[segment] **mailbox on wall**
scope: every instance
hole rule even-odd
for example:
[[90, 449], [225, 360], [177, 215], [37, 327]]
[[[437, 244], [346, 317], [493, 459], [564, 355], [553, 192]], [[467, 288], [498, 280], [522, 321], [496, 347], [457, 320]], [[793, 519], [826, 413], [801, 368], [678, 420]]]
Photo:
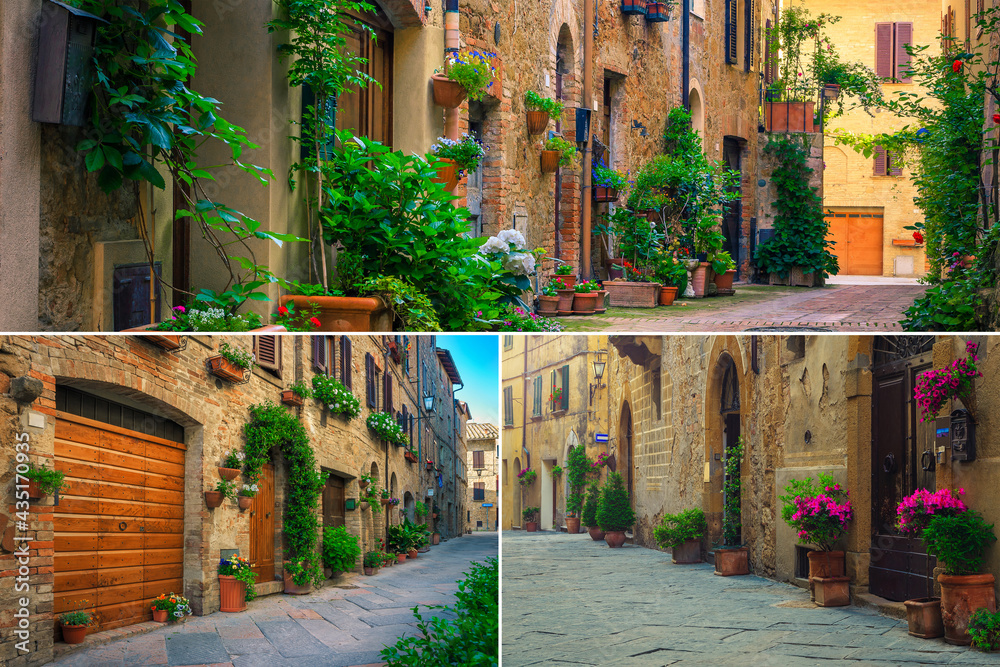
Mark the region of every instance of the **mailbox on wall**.
[[970, 413], [964, 409], [952, 411], [950, 420], [951, 426], [952, 460], [970, 462], [975, 459], [975, 423]]
[[37, 122], [79, 126], [84, 125], [93, 72], [93, 53], [98, 24], [107, 22], [97, 16], [54, 0], [47, 0], [43, 5], [39, 31], [37, 67], [35, 81], [32, 119]]

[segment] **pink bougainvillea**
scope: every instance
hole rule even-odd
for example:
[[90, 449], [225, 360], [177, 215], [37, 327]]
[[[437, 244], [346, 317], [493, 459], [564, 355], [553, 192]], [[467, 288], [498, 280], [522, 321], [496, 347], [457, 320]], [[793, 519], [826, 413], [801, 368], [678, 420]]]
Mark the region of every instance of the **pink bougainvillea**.
[[903, 500], [897, 507], [898, 529], [904, 534], [920, 534], [930, 521], [931, 517], [935, 515], [952, 515], [964, 512], [968, 509], [959, 496], [966, 494], [964, 488], [960, 488], [956, 496], [948, 489], [942, 489], [932, 493], [925, 489], [920, 489]]
[[967, 341], [965, 358], [955, 360], [948, 368], [927, 371], [919, 375], [914, 390], [914, 398], [921, 411], [921, 421], [938, 416], [947, 401], [957, 398], [968, 398], [972, 392], [974, 379], [982, 376], [976, 365], [978, 361], [977, 351], [979, 345]]
[[853, 517], [853, 511], [849, 496], [849, 492], [838, 483], [834, 483], [831, 475], [819, 473], [819, 485], [814, 485], [812, 478], [801, 481], [794, 480], [786, 489], [787, 495], [778, 497], [784, 504], [781, 517], [794, 529], [801, 543], [806, 544], [815, 544], [825, 551], [831, 550], [839, 539], [847, 532], [849, 523]]

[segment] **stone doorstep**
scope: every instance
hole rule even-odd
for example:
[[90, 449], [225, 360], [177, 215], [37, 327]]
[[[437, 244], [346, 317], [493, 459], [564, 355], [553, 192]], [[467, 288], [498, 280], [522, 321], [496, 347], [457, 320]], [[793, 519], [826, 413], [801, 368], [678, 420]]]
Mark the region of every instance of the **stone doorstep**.
[[284, 584], [283, 580], [275, 580], [268, 582], [255, 583], [254, 586], [256, 594], [259, 597], [283, 592], [284, 588]]
[[852, 592], [852, 602], [854, 606], [876, 610], [883, 615], [903, 620], [907, 619], [906, 609], [904, 603], [891, 601], [885, 599], [870, 593]]

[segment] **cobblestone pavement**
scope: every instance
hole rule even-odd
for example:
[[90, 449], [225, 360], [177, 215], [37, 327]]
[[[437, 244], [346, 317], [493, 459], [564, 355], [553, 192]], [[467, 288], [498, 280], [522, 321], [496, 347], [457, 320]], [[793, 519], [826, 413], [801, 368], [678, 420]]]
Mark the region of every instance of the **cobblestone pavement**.
[[60, 667], [146, 665], [213, 665], [217, 667], [334, 667], [380, 663], [379, 650], [404, 635], [417, 635], [412, 609], [416, 605], [453, 604], [457, 583], [472, 563], [498, 554], [497, 533], [476, 533], [442, 543], [410, 562], [383, 569], [374, 577], [351, 574], [342, 576], [339, 587], [327, 587], [307, 596], [272, 595], [250, 602], [245, 613], [216, 613], [201, 617], [189, 617], [184, 623], [88, 649], [84, 647], [53, 662]]
[[905, 622], [856, 607], [818, 608], [809, 602], [808, 590], [754, 576], [714, 577], [712, 565], [673, 565], [667, 553], [628, 545], [614, 550], [584, 534], [504, 532], [503, 537], [502, 589], [502, 658], [504, 667], [547, 664], [650, 666], [670, 665], [695, 666], [738, 665], [746, 667], [848, 667], [931, 664], [970, 665], [1000, 665], [1000, 656], [948, 645], [942, 639], [924, 640], [908, 636]]
[[602, 315], [558, 318], [568, 331], [653, 331], [657, 332], [722, 331], [740, 331], [757, 327], [804, 327], [837, 331], [901, 331], [899, 321], [905, 318], [903, 314], [926, 289], [925, 284], [856, 284], [834, 285], [823, 288], [800, 288], [737, 284], [735, 296], [700, 299], [678, 300], [672, 306], [651, 309], [612, 308]]

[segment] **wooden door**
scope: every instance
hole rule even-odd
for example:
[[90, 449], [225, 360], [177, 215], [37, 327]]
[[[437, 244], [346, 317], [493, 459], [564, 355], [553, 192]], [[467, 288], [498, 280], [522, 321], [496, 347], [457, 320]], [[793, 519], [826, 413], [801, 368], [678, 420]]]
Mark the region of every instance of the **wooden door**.
[[826, 220], [828, 227], [827, 239], [834, 242], [833, 253], [837, 256], [840, 267], [840, 275], [883, 275], [883, 236], [884, 216], [882, 212], [872, 212], [841, 210], [830, 210], [827, 215]]
[[345, 486], [343, 478], [331, 475], [327, 478], [327, 482], [323, 489], [322, 497], [323, 507], [323, 528], [334, 528], [345, 525]]
[[632, 419], [631, 410], [629, 404], [625, 402], [622, 412], [619, 429], [620, 454], [619, 471], [623, 476], [627, 490], [629, 494], [630, 502], [632, 501], [633, 488], [632, 441]]
[[264, 464], [258, 484], [258, 492], [252, 501], [250, 509], [250, 548], [249, 559], [259, 582], [273, 581], [275, 577], [274, 558], [274, 466], [270, 464]]
[[57, 415], [55, 442], [55, 467], [66, 474], [66, 485], [53, 512], [54, 534], [54, 613], [83, 608], [96, 611], [97, 630], [105, 630], [150, 620], [149, 601], [162, 593], [183, 592], [184, 444], [144, 434], [59, 411]]
[[[393, 38], [392, 25], [385, 13], [376, 5], [375, 15], [368, 13], [363, 15], [351, 13], [356, 23], [346, 36], [348, 50], [367, 60], [358, 67], [377, 82], [362, 88], [349, 87], [338, 99], [336, 127], [341, 130], [350, 129], [360, 136], [392, 146]], [[365, 28], [371, 29], [374, 34], [373, 38]]]

